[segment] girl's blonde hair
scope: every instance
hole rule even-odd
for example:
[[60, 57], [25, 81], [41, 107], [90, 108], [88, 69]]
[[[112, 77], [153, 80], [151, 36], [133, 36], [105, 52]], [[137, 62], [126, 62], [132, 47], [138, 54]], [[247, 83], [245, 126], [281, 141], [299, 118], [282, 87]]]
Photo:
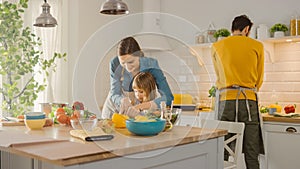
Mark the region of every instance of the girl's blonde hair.
[[141, 89], [145, 91], [146, 92], [147, 100], [147, 101], [154, 100], [156, 97], [156, 83], [154, 78], [151, 73], [147, 72], [140, 72], [134, 77], [132, 87], [134, 89]]

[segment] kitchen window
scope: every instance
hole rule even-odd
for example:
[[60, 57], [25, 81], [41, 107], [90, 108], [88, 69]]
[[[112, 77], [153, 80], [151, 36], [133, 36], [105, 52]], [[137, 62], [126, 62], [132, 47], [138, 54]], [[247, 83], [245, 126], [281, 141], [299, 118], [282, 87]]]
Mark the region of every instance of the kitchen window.
[[[24, 26], [30, 27], [32, 32], [41, 38], [42, 44], [38, 50], [43, 51], [43, 57], [47, 59], [51, 58], [55, 52], [60, 53], [64, 53], [62, 50], [62, 25], [63, 27], [62, 18], [62, 6], [63, 2], [60, 0], [52, 0], [48, 3], [51, 5], [50, 12], [58, 21], [58, 26], [52, 28], [48, 28], [34, 27], [35, 19], [41, 14], [42, 10], [42, 4], [45, 2], [41, 0], [30, 0], [28, 3], [28, 7], [25, 12], [23, 17], [24, 19]], [[46, 82], [47, 86], [44, 92], [39, 93], [38, 98], [35, 102], [34, 111], [40, 111], [40, 103], [51, 102], [66, 102], [67, 98], [67, 85], [66, 81], [67, 77], [67, 69], [66, 62], [62, 59], [58, 59], [57, 62], [56, 72], [50, 71]], [[43, 82], [43, 76], [39, 74], [35, 77], [37, 81]], [[7, 0], [13, 3], [18, 3], [20, 0]], [[2, 78], [0, 78], [0, 83], [2, 86]], [[0, 105], [2, 102], [2, 96], [0, 99]], [[2, 116], [2, 112], [0, 112], [0, 117]], [[4, 1], [0, 0], [0, 4]], [[37, 71], [40, 68], [36, 68]]]

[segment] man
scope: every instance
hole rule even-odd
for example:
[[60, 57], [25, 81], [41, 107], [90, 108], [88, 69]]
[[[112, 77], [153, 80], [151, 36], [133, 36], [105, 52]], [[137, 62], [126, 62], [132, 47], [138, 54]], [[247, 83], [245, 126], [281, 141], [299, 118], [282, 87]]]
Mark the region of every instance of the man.
[[217, 92], [217, 110], [219, 119], [225, 121], [231, 121], [244, 122], [245, 126], [243, 146], [243, 151], [245, 158], [246, 165], [248, 169], [259, 169], [259, 162], [258, 158], [259, 154], [264, 152], [261, 129], [261, 120], [259, 112], [256, 92], [261, 86], [263, 81], [264, 67], [264, 53], [263, 44], [255, 40], [248, 37], [253, 24], [245, 14], [234, 18], [231, 30], [232, 35], [224, 39], [214, 43], [212, 47], [212, 58], [217, 78], [216, 82]]

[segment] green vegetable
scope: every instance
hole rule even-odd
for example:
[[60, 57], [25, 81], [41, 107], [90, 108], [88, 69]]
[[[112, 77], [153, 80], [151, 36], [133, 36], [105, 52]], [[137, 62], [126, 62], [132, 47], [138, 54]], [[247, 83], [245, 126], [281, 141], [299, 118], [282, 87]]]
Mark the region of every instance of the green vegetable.
[[260, 112], [263, 113], [268, 113], [269, 112], [269, 108], [264, 106], [261, 106], [260, 108]]

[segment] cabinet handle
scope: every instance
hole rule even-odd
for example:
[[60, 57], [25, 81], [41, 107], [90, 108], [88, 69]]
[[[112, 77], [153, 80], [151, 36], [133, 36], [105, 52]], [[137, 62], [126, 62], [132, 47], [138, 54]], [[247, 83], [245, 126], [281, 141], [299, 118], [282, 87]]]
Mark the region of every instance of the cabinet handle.
[[297, 132], [296, 128], [292, 127], [288, 127], [286, 130], [286, 132], [292, 133], [296, 133]]

